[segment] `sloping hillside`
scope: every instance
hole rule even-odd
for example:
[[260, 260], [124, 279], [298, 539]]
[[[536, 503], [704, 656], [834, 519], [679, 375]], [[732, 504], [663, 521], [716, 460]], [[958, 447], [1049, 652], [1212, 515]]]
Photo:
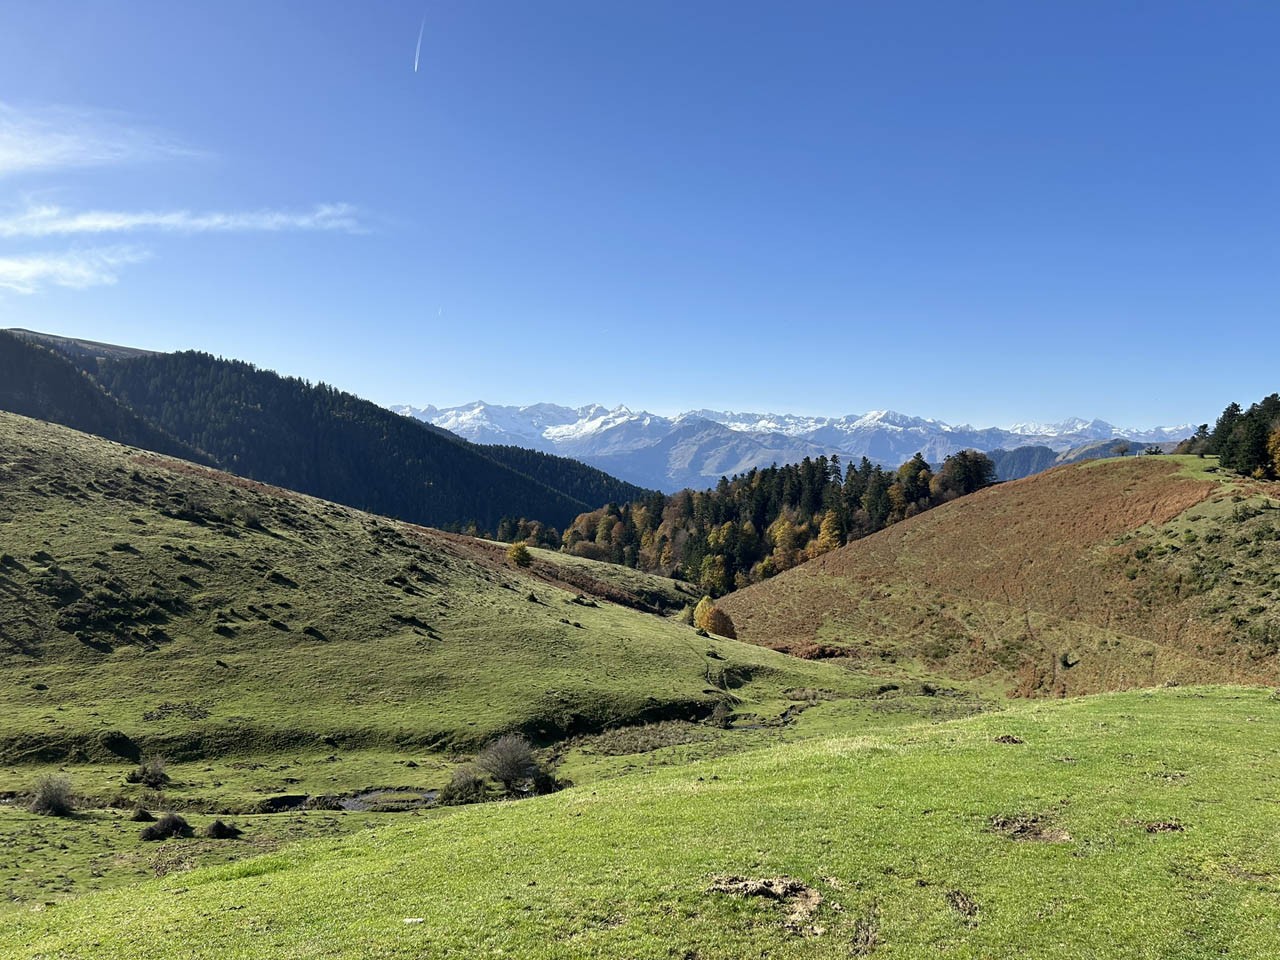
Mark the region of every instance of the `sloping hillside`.
[[814, 655], [842, 655], [875, 669], [936, 672], [989, 682], [1021, 694], [1063, 694], [1189, 680], [1272, 682], [1279, 676], [1280, 604], [1276, 571], [1280, 566], [1275, 486], [1226, 478], [1209, 458], [1144, 457], [1071, 466], [989, 489], [926, 513], [722, 600], [743, 640]]
[[416, 523], [493, 531], [505, 517], [561, 527], [585, 509], [647, 496], [649, 492], [572, 459], [512, 448], [485, 448], [325, 385], [282, 376], [244, 363], [191, 352], [168, 354], [18, 330], [0, 333], [0, 364], [14, 370], [7, 387], [0, 380], [0, 407], [165, 453], [209, 463], [238, 474]]
[[90, 340], [66, 337], [34, 331], [22, 328], [10, 328], [6, 332], [29, 342], [43, 345], [65, 356], [79, 361], [94, 362], [103, 359], [127, 359], [150, 355], [154, 355], [156, 351]]
[[0, 329], [0, 410], [60, 424], [105, 438], [204, 463], [211, 462], [207, 456], [170, 435], [105, 392], [62, 354], [24, 336]]
[[518, 803], [466, 808], [446, 818], [408, 821], [339, 841], [312, 842], [244, 863], [185, 873], [45, 909], [0, 915], [0, 951], [7, 957], [160, 960], [207, 957], [340, 958], [700, 958], [1035, 958], [1258, 958], [1280, 956], [1280, 808], [1273, 802], [1280, 705], [1267, 691], [1201, 687], [1022, 705], [1002, 713], [884, 736], [830, 738], [621, 779]]
[[108, 390], [179, 438], [204, 450], [238, 474], [378, 513], [436, 527], [473, 522], [490, 531], [507, 515], [527, 516], [559, 527], [577, 515], [585, 502], [496, 463], [470, 444], [427, 430], [415, 422], [331, 387], [280, 376], [240, 361], [229, 361], [198, 353], [178, 353], [101, 362], [96, 375]]
[[842, 669], [796, 661], [746, 644], [698, 636], [684, 625], [578, 594], [589, 579], [563, 585], [549, 565], [525, 572], [470, 540], [384, 519], [9, 414], [0, 414], [0, 674], [9, 690], [0, 742], [0, 762], [104, 761], [156, 750], [175, 760], [304, 749], [326, 743], [347, 747], [472, 748], [500, 731], [520, 729], [541, 742], [643, 720], [705, 717], [719, 701], [778, 700], [786, 687], [866, 687]]

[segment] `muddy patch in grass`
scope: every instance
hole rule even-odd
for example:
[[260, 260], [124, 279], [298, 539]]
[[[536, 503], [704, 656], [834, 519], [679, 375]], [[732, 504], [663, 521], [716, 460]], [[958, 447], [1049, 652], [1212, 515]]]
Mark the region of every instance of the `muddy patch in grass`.
[[1143, 824], [1144, 830], [1149, 834], [1167, 833], [1176, 832], [1182, 832], [1186, 829], [1181, 822], [1176, 820], [1165, 820], [1163, 821], [1151, 821]]
[[1049, 817], [1037, 814], [994, 815], [988, 822], [991, 830], [1013, 841], [1030, 842], [1069, 842], [1072, 838], [1068, 832], [1055, 824]]
[[878, 903], [873, 901], [867, 912], [856, 921], [850, 945], [850, 954], [858, 957], [871, 955], [881, 943], [879, 916], [880, 912]]
[[969, 926], [975, 926], [977, 922], [977, 915], [980, 908], [976, 901], [963, 890], [954, 889], [946, 892], [946, 899], [949, 907], [963, 918]]
[[743, 897], [757, 897], [778, 902], [788, 910], [785, 925], [786, 929], [797, 934], [819, 937], [825, 930], [811, 922], [823, 900], [822, 896], [817, 890], [794, 878], [783, 876], [778, 877], [754, 878], [727, 875], [715, 878], [709, 887], [709, 892], [726, 894]]

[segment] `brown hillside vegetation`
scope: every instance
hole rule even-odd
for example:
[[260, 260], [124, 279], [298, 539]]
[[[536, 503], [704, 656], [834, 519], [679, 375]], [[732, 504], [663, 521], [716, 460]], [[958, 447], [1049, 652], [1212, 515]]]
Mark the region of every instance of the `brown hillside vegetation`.
[[1068, 466], [995, 487], [938, 508], [722, 600], [742, 639], [803, 655], [846, 656], [863, 665], [909, 673], [984, 679], [1020, 695], [1067, 695], [1165, 682], [1208, 681], [1274, 682], [1280, 674], [1280, 542], [1276, 527], [1277, 487], [1220, 474], [1212, 458], [1144, 457]]

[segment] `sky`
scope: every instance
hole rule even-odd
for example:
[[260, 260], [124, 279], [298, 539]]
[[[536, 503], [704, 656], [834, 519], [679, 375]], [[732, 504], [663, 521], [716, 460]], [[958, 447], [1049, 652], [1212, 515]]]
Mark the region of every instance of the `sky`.
[[1280, 325], [1280, 4], [1229, 0], [1138, 2], [712, 2], [483, 2], [40, 2], [0, 5], [0, 324], [155, 349], [198, 349], [338, 386], [383, 404], [596, 402], [664, 413], [700, 408], [838, 415], [885, 408], [979, 426], [1084, 415], [1128, 426], [1211, 421], [1231, 399], [1247, 403], [1279, 389], [1275, 346]]

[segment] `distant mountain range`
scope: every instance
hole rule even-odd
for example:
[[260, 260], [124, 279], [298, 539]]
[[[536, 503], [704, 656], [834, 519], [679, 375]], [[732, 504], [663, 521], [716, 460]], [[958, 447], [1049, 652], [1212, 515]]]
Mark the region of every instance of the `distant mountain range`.
[[[807, 457], [837, 454], [844, 459], [865, 457], [884, 466], [895, 467], [919, 452], [932, 463], [966, 448], [987, 452], [1031, 446], [1048, 448], [1055, 456], [1035, 458], [1038, 465], [1084, 446], [1119, 440], [1141, 445], [1170, 443], [1185, 439], [1195, 428], [1185, 425], [1139, 430], [1120, 428], [1101, 420], [1073, 418], [1052, 424], [1026, 422], [1004, 427], [977, 428], [885, 411], [837, 417], [808, 417], [785, 414], [728, 412], [703, 409], [666, 417], [621, 406], [611, 409], [596, 405], [573, 408], [544, 403], [520, 407], [477, 402], [450, 408], [396, 406], [391, 409], [479, 443], [519, 446], [575, 458], [629, 482], [670, 492], [687, 487], [702, 488], [714, 485], [720, 478], [775, 463], [795, 463]], [[1031, 462], [1025, 456], [1008, 462]]]

